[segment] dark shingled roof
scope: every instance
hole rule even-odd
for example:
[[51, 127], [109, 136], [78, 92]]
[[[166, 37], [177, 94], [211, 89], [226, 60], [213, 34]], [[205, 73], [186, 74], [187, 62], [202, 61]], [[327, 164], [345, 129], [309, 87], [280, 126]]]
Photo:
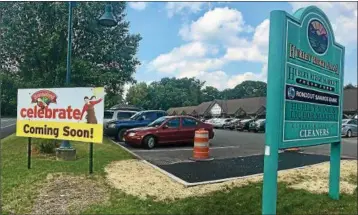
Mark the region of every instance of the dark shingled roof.
[[204, 102], [197, 106], [196, 109], [195, 109], [198, 115], [204, 115], [210, 106], [212, 105], [213, 101], [208, 101], [210, 102]]
[[242, 112], [243, 111], [247, 114], [255, 114], [260, 108], [265, 107], [266, 103], [266, 97], [254, 97], [252, 98], [247, 98], [228, 100], [217, 100], [217, 102], [222, 108], [224, 113], [226, 113], [230, 115], [234, 114], [239, 111], [240, 107]]
[[170, 115], [178, 115], [185, 114], [192, 115], [196, 115], [196, 111], [194, 110], [198, 107], [196, 106], [188, 106], [184, 107], [180, 107], [172, 108], [168, 109], [167, 113]]

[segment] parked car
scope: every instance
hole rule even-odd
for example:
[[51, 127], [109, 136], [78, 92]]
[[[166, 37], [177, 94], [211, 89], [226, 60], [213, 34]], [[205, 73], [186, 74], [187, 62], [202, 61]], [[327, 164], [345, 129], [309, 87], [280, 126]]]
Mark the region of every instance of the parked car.
[[347, 137], [357, 136], [358, 135], [357, 122], [358, 120], [356, 119], [346, 119], [342, 120], [342, 126], [341, 135]]
[[160, 118], [159, 118], [145, 127], [139, 128], [130, 129], [126, 131], [124, 135], [125, 143], [133, 145], [143, 146], [149, 149], [153, 148], [157, 145], [163, 144], [178, 143], [194, 143], [195, 131], [199, 129], [206, 129], [209, 133], [209, 139], [212, 139], [214, 136], [213, 126], [209, 124], [200, 121], [193, 117], [187, 116], [165, 116]]
[[108, 110], [123, 110], [134, 111], [138, 112], [139, 111], [143, 111], [143, 110], [137, 107], [130, 105], [121, 104], [117, 104], [113, 106]]
[[236, 127], [236, 130], [240, 131], [249, 130], [250, 123], [254, 121], [254, 119], [243, 119], [243, 121], [242, 119]]
[[234, 119], [232, 118], [221, 118], [214, 126], [214, 128], [218, 128], [223, 129], [225, 124], [226, 124], [232, 121]]
[[250, 123], [249, 130], [249, 131], [260, 132], [264, 132], [265, 130], [265, 121], [267, 120], [263, 119], [258, 119]]
[[110, 122], [118, 120], [128, 119], [132, 116], [137, 113], [137, 111], [121, 110], [105, 110], [104, 113], [103, 125], [106, 126], [107, 123]]
[[213, 118], [206, 120], [205, 123], [213, 124], [219, 119], [217, 118]]
[[232, 118], [221, 118], [217, 120], [213, 123], [213, 127], [216, 128], [224, 128], [224, 125], [229, 122], [233, 120]]
[[236, 128], [234, 127], [239, 124], [238, 123], [240, 122], [240, 119], [234, 119], [229, 122], [224, 124], [224, 129], [228, 129], [232, 130]]
[[126, 130], [134, 128], [143, 127], [147, 126], [149, 124], [159, 118], [167, 115], [168, 114], [164, 111], [160, 110], [150, 110], [146, 111], [142, 111], [138, 112], [128, 119], [124, 120], [117, 120], [109, 122], [107, 124], [104, 130], [104, 132], [107, 136], [111, 136], [116, 138], [116, 140], [124, 141], [123, 140], [124, 134]]

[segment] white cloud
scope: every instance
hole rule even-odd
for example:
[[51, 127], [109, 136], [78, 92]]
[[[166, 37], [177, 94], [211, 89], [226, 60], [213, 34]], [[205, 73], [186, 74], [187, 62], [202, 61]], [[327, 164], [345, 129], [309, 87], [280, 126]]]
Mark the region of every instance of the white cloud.
[[171, 17], [175, 15], [176, 14], [181, 14], [186, 12], [189, 13], [196, 13], [202, 10], [203, 8], [207, 3], [205, 2], [169, 2], [166, 4], [166, 8], [168, 16], [169, 17]]
[[129, 2], [128, 4], [132, 9], [140, 11], [145, 9], [148, 3], [146, 2]]
[[243, 39], [238, 40], [238, 34], [244, 32], [250, 32], [253, 30], [251, 26], [245, 24], [243, 17], [240, 11], [226, 7], [224, 8], [216, 8], [207, 12], [201, 17], [197, 21], [193, 22], [189, 25], [185, 25], [180, 29], [179, 34], [184, 40], [191, 41], [215, 41], [228, 42], [232, 44], [239, 42], [239, 44], [247, 42]]
[[240, 44], [237, 46], [228, 47], [226, 53], [224, 57], [226, 60], [233, 61], [242, 61], [259, 62], [263, 62], [263, 63], [267, 62], [268, 47], [269, 29], [269, 21], [270, 20], [266, 19], [256, 27], [254, 32], [253, 39], [245, 44], [244, 45]]
[[241, 83], [248, 80], [258, 81], [262, 81], [266, 82], [267, 78], [267, 65], [268, 64], [264, 63], [262, 69], [260, 73], [246, 72], [242, 74], [232, 75], [231, 76], [227, 75], [224, 71], [220, 70], [212, 71], [213, 72], [197, 71], [185, 71], [179, 74], [177, 77], [180, 78], [188, 77], [189, 78], [194, 77], [202, 81], [206, 81], [205, 86], [212, 86], [220, 90], [223, 90], [227, 88], [232, 88]]
[[173, 49], [168, 53], [159, 55], [159, 56], [149, 63], [149, 69], [153, 71], [161, 72], [166, 73], [170, 73], [181, 72], [182, 70], [191, 71], [197, 71], [204, 70], [210, 68], [215, 68], [223, 64], [222, 60], [213, 58], [213, 59], [204, 58], [204, 56], [217, 53], [217, 48], [206, 45], [200, 42], [192, 42]]
[[257, 81], [262, 81], [266, 82], [267, 80], [267, 63], [265, 63], [262, 68], [261, 73], [256, 74], [258, 73], [247, 72], [245, 73], [232, 76], [228, 82], [228, 87], [232, 88], [241, 83], [248, 80]]
[[348, 48], [352, 47], [356, 48], [357, 40], [357, 2], [290, 2], [294, 12], [295, 11], [300, 8], [309, 6], [314, 5], [320, 8], [327, 15], [330, 20], [336, 37], [336, 41], [340, 43]]
[[[267, 54], [268, 42], [269, 20], [265, 20], [259, 25], [255, 29], [245, 23], [244, 19], [240, 11], [226, 7], [224, 8], [216, 8], [207, 12], [201, 17], [189, 25], [182, 27], [179, 32], [180, 36], [189, 43], [173, 49], [169, 52], [158, 56], [148, 64], [148, 68], [152, 71], [169, 74], [178, 78], [189, 77], [194, 77], [203, 81], [206, 81], [206, 85], [215, 87], [221, 90], [225, 89], [229, 87], [234, 87], [238, 84], [246, 80], [257, 80], [266, 81], [267, 73]], [[247, 61], [263, 63], [263, 70], [256, 73], [254, 71], [241, 74], [228, 75], [223, 71], [222, 67], [232, 61]], [[226, 53], [220, 57], [213, 57], [220, 53], [220, 49], [226, 50]], [[247, 38], [243, 35], [248, 32], [252, 33], [251, 39]]]
[[131, 84], [126, 83], [125, 85], [124, 83], [123, 90], [123, 94], [122, 95], [123, 99], [127, 99], [126, 98], [129, 88], [133, 85]]

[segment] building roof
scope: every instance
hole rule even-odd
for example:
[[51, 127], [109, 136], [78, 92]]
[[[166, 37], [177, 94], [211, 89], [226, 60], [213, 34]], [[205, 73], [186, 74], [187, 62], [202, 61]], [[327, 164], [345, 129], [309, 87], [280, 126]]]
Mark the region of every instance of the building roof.
[[254, 97], [252, 98], [247, 98], [228, 100], [217, 100], [217, 102], [222, 108], [224, 113], [231, 115], [237, 113], [241, 108], [241, 111], [243, 111], [247, 114], [254, 114], [261, 108], [266, 106], [266, 97]]
[[177, 107], [168, 109], [167, 113], [170, 115], [178, 115], [183, 113], [186, 114], [194, 114], [196, 113], [195, 108], [196, 110], [197, 106], [187, 106], [185, 107]]
[[358, 88], [351, 88], [353, 89], [348, 89], [344, 90], [343, 101], [343, 111], [348, 112], [354, 112], [358, 111], [357, 102], [358, 93]]
[[199, 115], [204, 115], [207, 111], [210, 106], [212, 106], [213, 102], [214, 101], [210, 101], [208, 102], [204, 102], [198, 105], [195, 110], [197, 111], [195, 112]]

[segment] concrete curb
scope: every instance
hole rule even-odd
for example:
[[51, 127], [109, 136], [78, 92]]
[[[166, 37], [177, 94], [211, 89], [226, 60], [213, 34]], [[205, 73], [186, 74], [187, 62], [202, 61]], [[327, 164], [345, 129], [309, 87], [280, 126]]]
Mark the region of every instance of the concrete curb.
[[147, 161], [138, 155], [128, 149], [120, 144], [111, 139], [109, 140], [113, 141], [111, 142], [119, 146], [126, 151], [142, 162], [148, 165], [164, 174], [173, 180], [185, 186], [186, 188], [189, 184], [189, 183], [181, 179], [166, 171], [151, 163]]
[[112, 143], [114, 143], [114, 144], [119, 146], [123, 149], [129, 153], [137, 159], [140, 160], [144, 160], [143, 158], [131, 151], [125, 147], [118, 143], [112, 139], [109, 138]]

